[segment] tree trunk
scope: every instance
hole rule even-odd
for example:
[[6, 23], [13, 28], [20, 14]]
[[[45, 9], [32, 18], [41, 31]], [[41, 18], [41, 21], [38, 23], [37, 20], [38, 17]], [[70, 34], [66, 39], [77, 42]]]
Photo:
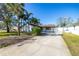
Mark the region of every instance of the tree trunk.
[[30, 32], [29, 23], [28, 25], [28, 32]]
[[11, 32], [10, 31], [8, 23], [6, 25], [7, 29], [7, 33]]
[[20, 23], [18, 23], [18, 34], [20, 37]]
[[67, 32], [68, 30], [68, 25], [67, 27]]
[[29, 28], [29, 24], [27, 24], [27, 32], [30, 32]]
[[63, 27], [63, 33], [64, 31], [64, 25]]
[[75, 31], [75, 27], [74, 25], [74, 29]]

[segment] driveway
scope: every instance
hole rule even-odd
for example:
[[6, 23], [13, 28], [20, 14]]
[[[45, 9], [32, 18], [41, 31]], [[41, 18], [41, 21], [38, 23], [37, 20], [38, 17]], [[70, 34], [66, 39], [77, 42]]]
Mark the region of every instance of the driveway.
[[0, 49], [0, 55], [3, 56], [70, 56], [71, 55], [68, 49], [68, 48], [65, 43], [61, 36], [53, 36], [50, 35], [46, 36], [36, 36], [33, 38], [31, 39], [33, 40], [27, 40], [23, 42], [13, 45]]

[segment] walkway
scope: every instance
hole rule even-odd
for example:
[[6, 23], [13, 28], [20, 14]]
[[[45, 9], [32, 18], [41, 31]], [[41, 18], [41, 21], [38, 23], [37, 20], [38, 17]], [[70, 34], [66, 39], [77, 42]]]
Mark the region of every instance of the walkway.
[[21, 43], [10, 46], [0, 49], [0, 55], [7, 56], [70, 56], [71, 55], [64, 41], [61, 36], [37, 36], [33, 38], [35, 40], [29, 40], [27, 41], [29, 42], [25, 41]]

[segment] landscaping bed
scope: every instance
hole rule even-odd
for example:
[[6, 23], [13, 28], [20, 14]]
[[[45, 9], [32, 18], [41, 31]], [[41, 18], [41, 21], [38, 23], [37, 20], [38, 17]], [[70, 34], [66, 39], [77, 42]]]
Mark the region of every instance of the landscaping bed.
[[0, 48], [6, 47], [6, 46], [14, 44], [21, 42], [25, 40], [29, 40], [32, 36], [24, 35], [22, 36], [9, 36], [5, 38], [1, 38], [0, 41]]
[[63, 38], [67, 44], [70, 51], [73, 56], [79, 56], [79, 36], [71, 33], [64, 33], [63, 36]]

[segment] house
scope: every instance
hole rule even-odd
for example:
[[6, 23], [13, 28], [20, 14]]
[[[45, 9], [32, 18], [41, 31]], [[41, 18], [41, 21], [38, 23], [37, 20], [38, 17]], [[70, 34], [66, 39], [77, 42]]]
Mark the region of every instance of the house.
[[33, 30], [31, 29], [35, 26], [37, 26], [41, 28], [42, 30], [42, 32], [55, 32], [56, 30], [56, 26], [53, 24], [48, 24], [44, 25], [40, 24], [42, 25], [31, 24], [29, 26], [31, 32]]
[[40, 25], [40, 27], [44, 30], [51, 30], [55, 28], [55, 25], [49, 24], [45, 25]]
[[56, 26], [52, 24], [48, 24], [46, 25], [40, 25], [40, 27], [41, 27], [43, 32], [54, 32], [56, 28]]
[[42, 30], [42, 32], [54, 32], [56, 28], [56, 26], [52, 24], [48, 24], [44, 25], [40, 24], [39, 25], [35, 24], [29, 24], [28, 26], [28, 24], [24, 26], [21, 30], [22, 31], [28, 32], [33, 30], [31, 29], [35, 26], [37, 26], [41, 28]]

